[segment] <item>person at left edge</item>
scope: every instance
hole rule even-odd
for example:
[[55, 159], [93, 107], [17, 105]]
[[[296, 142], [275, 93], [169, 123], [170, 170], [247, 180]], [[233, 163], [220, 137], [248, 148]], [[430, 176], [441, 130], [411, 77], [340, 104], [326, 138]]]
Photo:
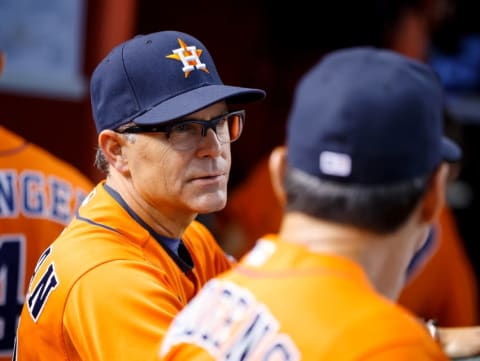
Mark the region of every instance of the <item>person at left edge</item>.
[[241, 135], [245, 111], [228, 109], [233, 104], [249, 103], [265, 98], [264, 90], [224, 85], [204, 44], [189, 34], [169, 30], [135, 37], [113, 49], [96, 68], [91, 78], [91, 101], [98, 137], [97, 167], [107, 175], [87, 197], [78, 211], [78, 215], [39, 260], [29, 288], [19, 322], [15, 354], [16, 360], [145, 360], [153, 355], [171, 320], [210, 278], [230, 268], [232, 263], [206, 228], [194, 219], [199, 214], [213, 212], [225, 207], [231, 158], [230, 143]]
[[[0, 119], [0, 267], [1, 271], [0, 284], [1, 295], [0, 318], [0, 361], [11, 361], [18, 320], [30, 277], [41, 254], [62, 231], [74, 215], [77, 208], [94, 186], [90, 179], [71, 164], [26, 139], [20, 134], [4, 126]], [[8, 68], [6, 56], [0, 50], [0, 75], [4, 67]]]

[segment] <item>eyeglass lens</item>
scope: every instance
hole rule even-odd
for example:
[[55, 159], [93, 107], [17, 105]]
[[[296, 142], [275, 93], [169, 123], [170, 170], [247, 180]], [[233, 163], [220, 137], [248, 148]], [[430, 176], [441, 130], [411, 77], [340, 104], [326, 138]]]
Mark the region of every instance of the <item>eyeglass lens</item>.
[[232, 142], [238, 139], [241, 134], [243, 126], [243, 113], [231, 113], [210, 121], [198, 121], [194, 120], [181, 122], [173, 126], [169, 131], [169, 139], [172, 145], [179, 149], [185, 150], [196, 147], [200, 142], [203, 137], [207, 135], [209, 129], [213, 130], [219, 142], [223, 144]]

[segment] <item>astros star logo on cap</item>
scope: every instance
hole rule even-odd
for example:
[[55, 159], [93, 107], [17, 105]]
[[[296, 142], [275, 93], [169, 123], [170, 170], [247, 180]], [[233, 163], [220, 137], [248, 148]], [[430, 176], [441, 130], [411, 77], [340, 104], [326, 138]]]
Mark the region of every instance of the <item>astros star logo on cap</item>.
[[178, 37], [180, 48], [172, 50], [172, 54], [166, 56], [166, 58], [177, 60], [182, 62], [183, 66], [182, 70], [185, 74], [185, 78], [189, 77], [190, 72], [196, 69], [201, 70], [207, 73], [209, 72], [205, 64], [201, 62], [200, 57], [203, 51], [203, 50], [195, 48], [197, 46], [187, 46], [185, 42]]

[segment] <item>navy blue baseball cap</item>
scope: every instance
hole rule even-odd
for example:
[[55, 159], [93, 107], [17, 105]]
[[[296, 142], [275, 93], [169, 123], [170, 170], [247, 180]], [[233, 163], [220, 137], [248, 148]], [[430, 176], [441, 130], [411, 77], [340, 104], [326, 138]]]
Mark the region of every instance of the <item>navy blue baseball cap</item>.
[[122, 125], [131, 121], [141, 125], [161, 123], [176, 119], [197, 111], [223, 99], [229, 103], [247, 103], [263, 99], [265, 95], [264, 90], [224, 85], [217, 71], [212, 58], [205, 46], [197, 39], [188, 34], [176, 31], [163, 31], [150, 34], [137, 36], [117, 46], [101, 61], [92, 74], [90, 89], [93, 115], [98, 132], [107, 129], [115, 129]]
[[358, 185], [376, 185], [393, 183], [429, 174], [443, 161], [455, 162], [461, 158], [461, 149], [444, 135], [444, 96], [442, 86], [436, 73], [427, 65], [389, 50], [369, 47], [355, 47], [335, 51], [327, 54], [308, 72], [304, 75], [297, 86], [287, 125], [287, 143], [289, 165], [325, 180]]

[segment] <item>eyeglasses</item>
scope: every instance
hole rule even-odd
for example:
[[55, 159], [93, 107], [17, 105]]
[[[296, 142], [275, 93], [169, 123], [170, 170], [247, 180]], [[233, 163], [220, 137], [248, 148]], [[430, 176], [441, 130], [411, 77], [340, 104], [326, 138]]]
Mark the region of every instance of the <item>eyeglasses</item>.
[[209, 129], [212, 129], [221, 144], [231, 143], [237, 140], [241, 135], [245, 118], [245, 110], [237, 110], [239, 111], [230, 112], [209, 120], [184, 120], [172, 123], [151, 125], [139, 125], [135, 124], [124, 129], [117, 130], [118, 133], [166, 133], [167, 138], [173, 147], [178, 150], [187, 150], [196, 148], [201, 141], [201, 137], [205, 137]]

